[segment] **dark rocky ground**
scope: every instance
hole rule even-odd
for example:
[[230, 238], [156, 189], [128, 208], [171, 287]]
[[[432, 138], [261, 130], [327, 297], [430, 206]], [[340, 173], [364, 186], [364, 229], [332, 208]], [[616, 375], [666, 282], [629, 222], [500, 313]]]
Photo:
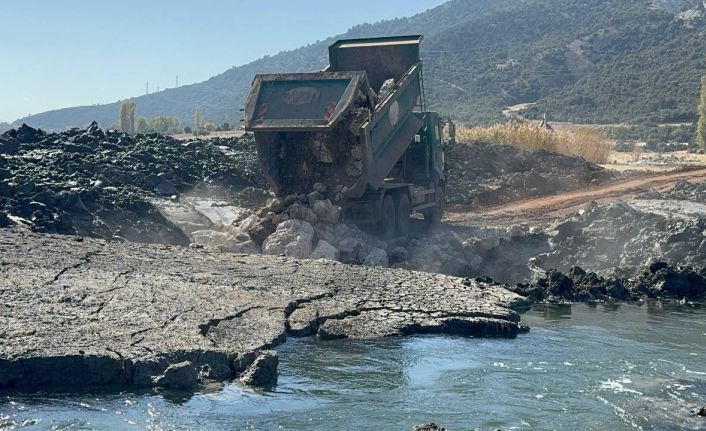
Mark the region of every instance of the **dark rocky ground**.
[[237, 201], [255, 200], [254, 204], [261, 203], [266, 185], [259, 169], [253, 141], [249, 137], [241, 138], [182, 141], [159, 135], [137, 135], [133, 137], [114, 130], [102, 131], [95, 123], [86, 130], [73, 129], [60, 133], [47, 133], [24, 125], [0, 135], [0, 227], [13, 223], [25, 224], [37, 232], [70, 234], [128, 241], [176, 244], [188, 244], [188, 238], [156, 209], [152, 200], [158, 198], [175, 198], [186, 193], [218, 193]]
[[520, 151], [512, 147], [479, 142], [461, 143], [446, 146], [446, 161], [448, 173], [447, 198], [449, 205], [472, 209], [476, 207], [500, 204], [530, 198], [555, 194], [606, 182], [616, 178], [620, 175], [582, 159], [544, 151], [530, 152]]
[[675, 299], [684, 301], [688, 299], [702, 299], [706, 294], [706, 267], [695, 268], [689, 267], [674, 267], [662, 262], [654, 262], [645, 271], [634, 277], [628, 278], [604, 277], [594, 272], [587, 272], [578, 267], [573, 267], [567, 274], [554, 270], [547, 271], [543, 276], [530, 283], [507, 286], [508, 290], [512, 291], [535, 302], [559, 303], [566, 302], [620, 300], [636, 301], [647, 299]]
[[[251, 135], [235, 138], [194, 139], [186, 142], [158, 135], [139, 135], [132, 137], [114, 130], [104, 131], [94, 124], [87, 129], [73, 129], [60, 133], [47, 133], [24, 125], [0, 135], [0, 225], [26, 224], [36, 232], [59, 233], [142, 242], [185, 244], [189, 240], [155, 208], [154, 199], [178, 199], [184, 195], [215, 196], [253, 208], [261, 206], [266, 198], [267, 185], [258, 163], [254, 141]], [[449, 204], [470, 207], [504, 202], [574, 189], [610, 179], [615, 175], [581, 159], [543, 152], [521, 152], [511, 147], [479, 143], [463, 143], [447, 147], [446, 157], [449, 177], [447, 193]]]
[[126, 385], [192, 388], [206, 381], [238, 378], [252, 385], [267, 386], [275, 383], [276, 355], [267, 350], [283, 342], [287, 336], [316, 335], [323, 339], [380, 337], [421, 333], [441, 333], [474, 336], [513, 337], [525, 330], [515, 309], [528, 305], [526, 300], [511, 292], [489, 284], [447, 276], [395, 269], [354, 266], [328, 261], [299, 261], [281, 257], [219, 253], [181, 247], [112, 242], [61, 235], [38, 234], [22, 229], [3, 229], [0, 240], [0, 389], [30, 389], [47, 385]]

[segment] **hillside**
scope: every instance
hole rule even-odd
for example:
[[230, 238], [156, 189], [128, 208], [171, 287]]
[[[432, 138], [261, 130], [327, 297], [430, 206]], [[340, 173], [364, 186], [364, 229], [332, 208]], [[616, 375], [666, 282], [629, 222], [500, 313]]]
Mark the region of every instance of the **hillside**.
[[[200, 105], [206, 119], [217, 122], [239, 120], [241, 107], [255, 73], [318, 70], [326, 64], [327, 45], [339, 38], [421, 33], [425, 35], [423, 50], [427, 96], [430, 107], [465, 121], [487, 122], [499, 119], [504, 106], [525, 102], [539, 102], [526, 114], [532, 116], [547, 112], [552, 119], [586, 122], [692, 121], [700, 74], [704, 74], [704, 53], [706, 49], [705, 4], [698, 0], [453, 0], [443, 5], [411, 17], [356, 26], [344, 34], [298, 49], [263, 58], [249, 64], [233, 68], [204, 82], [135, 98], [138, 116], [168, 115], [177, 117], [185, 124], [191, 123], [195, 108]], [[62, 129], [72, 126], [83, 126], [95, 119], [105, 127], [116, 123], [118, 103], [106, 105], [68, 108], [35, 115], [18, 120], [46, 129]]]

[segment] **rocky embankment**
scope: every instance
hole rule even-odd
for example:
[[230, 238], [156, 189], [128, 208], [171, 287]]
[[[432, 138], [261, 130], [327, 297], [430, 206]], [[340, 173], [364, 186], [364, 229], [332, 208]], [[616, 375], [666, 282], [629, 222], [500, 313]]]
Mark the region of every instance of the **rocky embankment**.
[[[566, 274], [552, 269], [532, 282], [513, 286], [505, 286], [510, 290], [534, 302], [552, 303], [619, 300], [635, 301], [649, 299], [676, 299], [681, 301], [703, 299], [706, 295], [706, 267], [695, 268], [689, 267], [673, 267], [664, 262], [653, 262], [648, 269], [635, 277], [625, 278], [602, 276], [594, 272], [588, 272], [579, 267], [573, 267]], [[482, 281], [491, 282], [487, 279]]]
[[684, 265], [701, 266], [706, 259], [706, 185], [682, 182], [668, 192], [646, 192], [641, 194], [638, 199], [606, 205], [592, 203], [581, 211], [567, 218], [552, 228], [551, 251], [539, 255], [532, 260], [536, 266], [546, 269], [556, 269], [567, 273], [573, 266], [580, 266], [588, 270], [621, 277], [633, 277], [656, 260], [662, 260], [672, 265]]
[[73, 129], [60, 133], [47, 133], [24, 125], [0, 135], [0, 227], [12, 224], [24, 225], [37, 232], [69, 234], [126, 241], [178, 244], [189, 244], [189, 238], [163, 215], [154, 204], [155, 200], [177, 200], [182, 196], [190, 194], [205, 195], [218, 194], [233, 202], [257, 205], [266, 200], [266, 184], [260, 172], [253, 141], [249, 137], [241, 138], [181, 141], [156, 134], [131, 136], [114, 130], [103, 131], [94, 122], [88, 129]]
[[527, 305], [520, 296], [489, 284], [441, 275], [348, 265], [329, 261], [301, 261], [281, 257], [217, 253], [180, 247], [122, 243], [5, 229], [0, 239], [0, 388], [28, 389], [48, 385], [125, 385], [191, 388], [205, 381], [239, 378], [249, 384], [268, 387], [276, 381], [277, 356], [269, 350], [289, 336], [316, 335], [323, 339], [340, 338], [362, 338], [425, 333], [512, 337], [526, 329], [513, 309]]

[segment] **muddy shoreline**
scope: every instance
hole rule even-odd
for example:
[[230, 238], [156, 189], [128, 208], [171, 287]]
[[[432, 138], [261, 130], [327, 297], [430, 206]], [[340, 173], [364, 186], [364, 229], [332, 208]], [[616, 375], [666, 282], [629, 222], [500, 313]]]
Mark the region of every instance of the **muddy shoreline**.
[[277, 354], [269, 351], [290, 336], [318, 336], [322, 338], [368, 338], [426, 333], [439, 333], [469, 336], [514, 337], [526, 330], [516, 310], [527, 306], [526, 299], [499, 287], [448, 276], [391, 269], [360, 267], [325, 261], [299, 261], [280, 257], [217, 253], [181, 247], [112, 242], [58, 235], [36, 234], [24, 230], [4, 229], [0, 231], [0, 290], [3, 300], [0, 324], [0, 389], [30, 390], [48, 386], [125, 385], [143, 387], [194, 388], [206, 382], [240, 379], [249, 384], [266, 387], [276, 382]]

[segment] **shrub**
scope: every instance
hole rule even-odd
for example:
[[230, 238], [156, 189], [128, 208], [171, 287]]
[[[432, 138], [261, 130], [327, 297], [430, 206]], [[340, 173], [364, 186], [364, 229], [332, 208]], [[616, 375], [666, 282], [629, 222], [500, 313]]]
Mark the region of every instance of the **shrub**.
[[483, 141], [500, 145], [509, 145], [524, 151], [531, 151], [544, 150], [557, 153], [581, 157], [588, 161], [595, 163], [606, 163], [611, 150], [611, 146], [609, 141], [601, 130], [589, 127], [579, 128], [572, 132], [567, 132], [550, 130], [531, 123], [509, 123], [505, 124], [496, 124], [489, 127], [460, 127], [457, 131], [457, 142]]

